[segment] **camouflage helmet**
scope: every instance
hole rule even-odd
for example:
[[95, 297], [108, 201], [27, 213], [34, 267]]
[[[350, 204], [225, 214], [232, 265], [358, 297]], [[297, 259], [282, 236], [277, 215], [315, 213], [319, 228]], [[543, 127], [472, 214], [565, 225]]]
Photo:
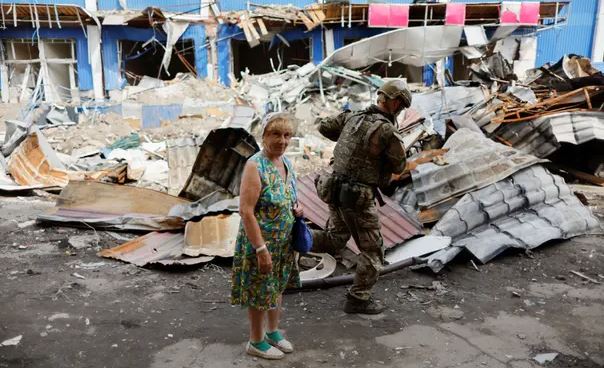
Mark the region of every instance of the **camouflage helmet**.
[[384, 94], [387, 98], [392, 99], [400, 98], [403, 102], [404, 108], [408, 108], [411, 104], [412, 98], [411, 94], [406, 85], [402, 80], [391, 80], [388, 81], [378, 89], [378, 94]]

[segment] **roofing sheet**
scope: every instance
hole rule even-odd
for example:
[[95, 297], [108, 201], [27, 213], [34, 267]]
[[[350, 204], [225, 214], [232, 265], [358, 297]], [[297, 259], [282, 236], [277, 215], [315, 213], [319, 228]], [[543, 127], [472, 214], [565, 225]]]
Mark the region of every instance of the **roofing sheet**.
[[428, 258], [428, 265], [437, 272], [465, 248], [480, 261], [486, 263], [508, 248], [532, 249], [550, 240], [557, 239], [567, 239], [578, 235], [602, 233], [602, 226], [589, 209], [582, 205], [570, 188], [561, 177], [554, 175], [539, 164], [517, 172], [510, 177], [464, 196], [441, 219], [432, 230], [431, 235], [450, 236], [453, 240], [451, 247], [438, 252]]
[[446, 164], [440, 166], [434, 163], [419, 164], [416, 169], [411, 171], [413, 185], [420, 207], [428, 208], [457, 196], [476, 190], [503, 179], [522, 169], [543, 161], [534, 156], [523, 153], [515, 149], [495, 142], [474, 131], [465, 128], [457, 131], [449, 138], [443, 147], [450, 150], [443, 155]]
[[566, 112], [545, 116], [526, 123], [508, 124], [503, 124], [495, 134], [510, 143], [516, 148], [524, 152], [532, 154], [538, 157], [546, 157], [560, 148], [562, 143], [568, 143], [578, 145], [594, 140], [604, 140], [604, 112], [596, 111], [581, 111], [577, 112]]
[[187, 222], [185, 229], [185, 246], [183, 253], [189, 256], [197, 256], [202, 255], [226, 257], [233, 257], [235, 250], [235, 243], [240, 224], [240, 216], [236, 213], [229, 215], [207, 216], [196, 222]]
[[41, 4], [31, 1], [31, 3], [23, 4], [15, 4], [11, 2], [1, 3], [0, 7], [5, 19], [5, 24], [9, 26], [15, 26], [13, 20], [13, 14], [16, 14], [18, 23], [29, 22], [31, 25], [32, 19], [34, 23], [38, 22], [43, 26], [48, 26], [50, 22], [57, 26], [59, 25], [80, 26], [80, 20], [85, 24], [95, 24], [95, 18], [84, 8], [78, 5], [56, 4]]
[[182, 233], [158, 232], [153, 232], [137, 238], [113, 248], [103, 250], [98, 254], [103, 257], [117, 259], [140, 266], [152, 264], [173, 265], [192, 265], [211, 261], [215, 257], [187, 257], [182, 255], [184, 244], [184, 236]]
[[[401, 243], [406, 240], [422, 233], [422, 226], [418, 221], [407, 214], [395, 203], [386, 197], [383, 197], [387, 205], [378, 208], [378, 213], [380, 218], [381, 230], [384, 240], [385, 247], [389, 248]], [[320, 200], [316, 192], [314, 181], [316, 174], [311, 174], [298, 179], [297, 187], [299, 199], [304, 208], [305, 217], [310, 221], [320, 227], [325, 228], [329, 215], [329, 209], [327, 204]], [[351, 238], [347, 246], [356, 253], [359, 253], [358, 249]]]
[[324, 60], [323, 64], [329, 65], [333, 64], [344, 66], [351, 69], [356, 69], [371, 65], [381, 61], [387, 62], [392, 61], [418, 66], [433, 63], [453, 53], [459, 46], [463, 31], [463, 26], [427, 26], [425, 27], [415, 27], [399, 29], [387, 32], [352, 43], [337, 50]]
[[54, 163], [57, 159], [46, 155], [38, 133], [32, 133], [15, 149], [11, 155], [9, 163], [9, 171], [16, 183], [25, 186], [34, 186], [38, 185], [47, 186], [55, 186], [62, 187], [66, 186], [69, 181], [69, 177], [68, 172], [57, 167]]
[[88, 224], [94, 227], [141, 230], [163, 230], [180, 229], [184, 228], [184, 222], [181, 218], [168, 215], [172, 206], [189, 204], [189, 201], [163, 193], [147, 189], [89, 181], [71, 181], [62, 191], [57, 201], [55, 208], [48, 213], [37, 216], [39, 220], [44, 221], [83, 224]]

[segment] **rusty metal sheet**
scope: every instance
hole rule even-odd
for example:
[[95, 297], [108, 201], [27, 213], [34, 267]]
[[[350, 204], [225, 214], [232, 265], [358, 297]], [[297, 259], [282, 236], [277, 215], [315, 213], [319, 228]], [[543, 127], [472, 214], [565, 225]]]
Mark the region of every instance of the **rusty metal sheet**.
[[47, 186], [41, 185], [30, 185], [24, 186], [16, 183], [7, 175], [0, 169], [0, 191], [14, 192], [19, 191], [24, 191], [28, 190], [37, 189], [48, 188]]
[[200, 255], [227, 257], [234, 256], [236, 238], [239, 230], [240, 222], [240, 217], [237, 213], [229, 215], [207, 216], [196, 222], [187, 222], [185, 229], [185, 247], [182, 253], [188, 256], [196, 257]]
[[48, 213], [39, 215], [38, 219], [42, 221], [58, 222], [75, 224], [84, 223], [94, 227], [139, 230], [168, 230], [185, 228], [183, 218], [169, 215], [170, 209], [177, 205], [187, 205], [189, 201], [163, 193], [142, 188], [88, 181], [71, 181], [62, 191], [57, 201], [56, 207]]
[[255, 140], [246, 130], [239, 128], [222, 128], [212, 130], [201, 146], [191, 173], [180, 194], [181, 197], [197, 200], [217, 190], [226, 190], [233, 195], [239, 195], [239, 189], [243, 168], [248, 158], [260, 150]]
[[210, 262], [214, 257], [198, 257], [192, 258], [183, 256], [184, 241], [184, 237], [183, 233], [160, 232], [153, 232], [137, 238], [113, 248], [103, 250], [97, 254], [102, 257], [115, 259], [134, 264], [138, 266], [144, 266], [152, 264], [173, 265], [191, 265]]
[[[385, 196], [384, 198], [386, 205], [382, 207], [378, 207], [378, 212], [382, 226], [381, 230], [384, 240], [384, 247], [389, 248], [401, 243], [408, 239], [421, 234], [423, 229], [420, 223], [402, 210], [397, 204]], [[305, 217], [319, 227], [325, 228], [329, 214], [328, 205], [321, 201], [316, 192], [314, 181], [316, 174], [311, 174], [298, 179], [297, 187], [299, 200], [304, 208]], [[358, 254], [359, 250], [352, 239], [348, 242], [348, 247], [354, 252]]]
[[37, 133], [32, 133], [15, 149], [11, 155], [9, 163], [9, 171], [15, 182], [23, 186], [34, 186], [38, 185], [64, 187], [69, 181], [69, 175], [67, 171], [57, 168], [51, 164], [51, 160], [46, 155], [43, 150]]

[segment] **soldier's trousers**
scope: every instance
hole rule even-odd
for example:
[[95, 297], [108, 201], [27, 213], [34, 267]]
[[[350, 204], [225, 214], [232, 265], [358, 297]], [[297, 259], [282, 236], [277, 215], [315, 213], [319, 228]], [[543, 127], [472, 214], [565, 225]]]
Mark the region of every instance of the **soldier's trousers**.
[[349, 290], [350, 295], [361, 300], [368, 300], [371, 296], [371, 290], [378, 278], [379, 272], [383, 264], [383, 240], [380, 230], [380, 224], [376, 206], [373, 200], [368, 207], [360, 209], [348, 209], [329, 205], [330, 216], [325, 230], [313, 231], [313, 251], [334, 254], [345, 247], [352, 235], [361, 253], [358, 258], [353, 286]]

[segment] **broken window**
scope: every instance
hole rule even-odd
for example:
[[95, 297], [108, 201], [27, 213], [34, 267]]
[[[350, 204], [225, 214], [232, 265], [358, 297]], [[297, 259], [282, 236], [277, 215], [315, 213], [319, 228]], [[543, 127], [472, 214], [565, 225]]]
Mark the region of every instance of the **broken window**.
[[65, 102], [73, 100], [79, 101], [79, 91], [77, 85], [76, 55], [74, 40], [45, 39], [40, 43], [31, 39], [14, 39], [1, 42], [0, 57], [2, 79], [7, 84], [2, 86], [2, 101], [19, 102], [29, 100], [33, 96], [51, 102]]
[[180, 40], [174, 46], [172, 53], [172, 57], [167, 72], [162, 66], [162, 61], [164, 54], [164, 47], [155, 41], [151, 42], [143, 42], [123, 40], [119, 44], [122, 64], [121, 68], [127, 81], [131, 85], [136, 85], [143, 76], [147, 76], [164, 80], [170, 80], [174, 78], [177, 73], [191, 73], [195, 74], [194, 45], [192, 40]]
[[248, 69], [251, 74], [263, 74], [271, 72], [278, 69], [282, 69], [290, 65], [297, 65], [301, 66], [307, 64], [310, 60], [310, 40], [306, 39], [302, 39], [289, 42], [289, 48], [286, 44], [281, 43], [277, 46], [269, 50], [270, 42], [262, 42], [256, 47], [250, 48], [248, 42], [235, 40], [231, 40], [233, 60], [233, 67], [234, 75], [239, 79], [242, 72]]

